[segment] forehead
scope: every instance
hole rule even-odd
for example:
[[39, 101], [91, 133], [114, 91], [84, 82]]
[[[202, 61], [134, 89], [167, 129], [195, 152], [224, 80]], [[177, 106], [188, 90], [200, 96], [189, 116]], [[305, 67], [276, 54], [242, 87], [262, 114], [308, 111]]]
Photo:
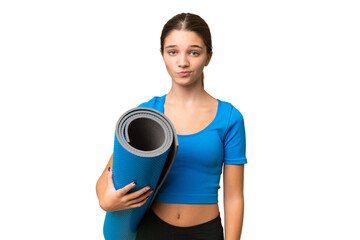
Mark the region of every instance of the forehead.
[[201, 37], [196, 33], [192, 31], [180, 30], [172, 30], [165, 39], [164, 42], [165, 47], [169, 45], [177, 45], [180, 47], [186, 47], [190, 45], [197, 45], [204, 46], [204, 43]]

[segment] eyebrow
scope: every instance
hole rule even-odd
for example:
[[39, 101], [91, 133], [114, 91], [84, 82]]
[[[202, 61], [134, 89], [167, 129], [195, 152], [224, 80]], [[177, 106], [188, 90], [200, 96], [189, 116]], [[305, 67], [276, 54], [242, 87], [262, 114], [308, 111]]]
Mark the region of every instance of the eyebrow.
[[[192, 45], [189, 47], [193, 47], [202, 49], [202, 47], [198, 45]], [[166, 48], [170, 48], [177, 47], [177, 45], [170, 45], [168, 46], [164, 47]]]

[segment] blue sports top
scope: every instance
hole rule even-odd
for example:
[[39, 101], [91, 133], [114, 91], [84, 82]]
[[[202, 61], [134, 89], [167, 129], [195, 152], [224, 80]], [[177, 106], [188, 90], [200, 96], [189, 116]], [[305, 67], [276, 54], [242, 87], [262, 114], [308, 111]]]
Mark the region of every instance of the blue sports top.
[[[209, 125], [197, 133], [186, 135], [177, 135], [179, 146], [176, 157], [170, 170], [154, 201], [156, 202], [173, 203], [202, 204], [218, 203], [218, 193], [220, 177], [221, 176], [223, 164], [244, 164], [248, 162], [245, 153], [246, 147], [244, 123], [242, 113], [229, 103], [218, 99], [218, 103], [217, 112], [215, 117]], [[149, 107], [163, 113], [166, 94], [160, 97], [156, 96], [146, 102], [142, 103], [137, 107]]]

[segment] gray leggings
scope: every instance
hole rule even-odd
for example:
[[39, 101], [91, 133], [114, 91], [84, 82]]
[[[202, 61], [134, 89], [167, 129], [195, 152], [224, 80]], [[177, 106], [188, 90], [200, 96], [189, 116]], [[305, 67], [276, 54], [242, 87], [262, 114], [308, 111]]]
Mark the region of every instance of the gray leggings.
[[187, 227], [180, 227], [169, 224], [160, 218], [150, 209], [145, 215], [140, 224], [137, 233], [136, 240], [224, 240], [224, 235], [220, 215], [216, 218], [207, 222], [198, 225]]

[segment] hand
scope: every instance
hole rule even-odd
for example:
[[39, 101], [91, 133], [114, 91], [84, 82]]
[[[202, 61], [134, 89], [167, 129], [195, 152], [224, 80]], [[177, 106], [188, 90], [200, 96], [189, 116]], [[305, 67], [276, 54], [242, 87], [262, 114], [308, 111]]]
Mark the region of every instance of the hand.
[[120, 189], [116, 190], [114, 186], [112, 175], [112, 170], [109, 166], [109, 170], [107, 176], [107, 185], [104, 193], [100, 200], [100, 205], [102, 209], [108, 212], [118, 211], [121, 210], [139, 207], [143, 205], [147, 200], [149, 196], [153, 191], [149, 187], [145, 187], [137, 191], [130, 193], [127, 192], [134, 187], [135, 187], [135, 183], [131, 183]]

